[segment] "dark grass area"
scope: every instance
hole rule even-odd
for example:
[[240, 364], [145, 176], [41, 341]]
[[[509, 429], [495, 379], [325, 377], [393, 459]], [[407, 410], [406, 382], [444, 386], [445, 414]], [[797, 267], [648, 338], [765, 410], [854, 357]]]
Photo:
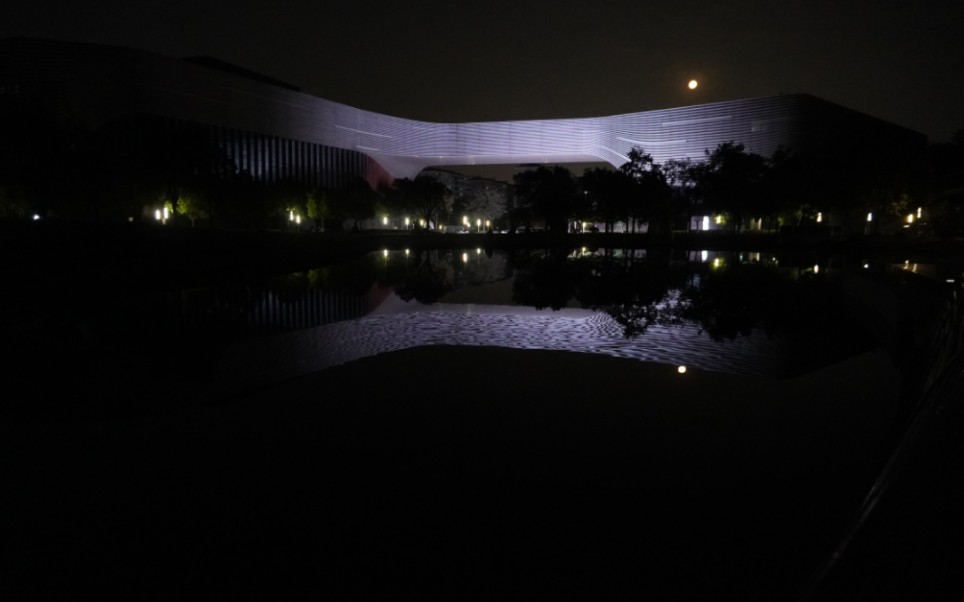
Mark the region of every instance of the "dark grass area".
[[867, 354], [793, 382], [691, 371], [681, 378], [673, 367], [570, 353], [430, 346], [369, 358], [264, 390], [219, 408], [194, 408], [151, 417], [52, 424], [5, 422], [2, 440], [8, 511], [4, 520], [5, 599], [60, 599], [90, 592], [102, 598], [167, 599], [203, 595], [264, 598], [297, 594], [328, 599], [533, 599], [787, 599], [808, 576], [858, 503], [871, 477], [893, 405], [884, 355]]

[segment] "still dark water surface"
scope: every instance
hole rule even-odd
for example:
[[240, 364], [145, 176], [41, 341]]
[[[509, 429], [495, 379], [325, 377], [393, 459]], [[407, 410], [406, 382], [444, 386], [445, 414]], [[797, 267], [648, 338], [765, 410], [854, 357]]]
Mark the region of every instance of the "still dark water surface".
[[[218, 594], [353, 599], [802, 599], [854, 519], [896, 441], [929, 358], [930, 326], [947, 275], [935, 266], [868, 261], [862, 258], [635, 250], [449, 251], [401, 249], [273, 279], [153, 295], [66, 304], [55, 322], [60, 345], [33, 349], [38, 357], [69, 358], [83, 370], [52, 362], [77, 380], [36, 391], [84, 390], [104, 405], [78, 420], [3, 422], [4, 472], [16, 521], [4, 522], [11, 600], [81, 592], [136, 599], [170, 599], [201, 591]], [[926, 294], [906, 294], [915, 278], [928, 282]], [[65, 394], [56, 409], [86, 403]], [[138, 413], [125, 410], [154, 399]]]
[[238, 342], [223, 357], [225, 372], [268, 382], [386, 352], [428, 345], [464, 345], [571, 351], [734, 373], [791, 378], [884, 344], [892, 325], [885, 324], [887, 308], [867, 307], [873, 286], [864, 274], [871, 266], [848, 264], [845, 258], [803, 258], [791, 261], [768, 254], [699, 251], [658, 256], [639, 251], [486, 252], [479, 248], [460, 251], [381, 251], [348, 264], [318, 268], [262, 283], [218, 290], [184, 291], [178, 300], [177, 328], [199, 331], [215, 331]]

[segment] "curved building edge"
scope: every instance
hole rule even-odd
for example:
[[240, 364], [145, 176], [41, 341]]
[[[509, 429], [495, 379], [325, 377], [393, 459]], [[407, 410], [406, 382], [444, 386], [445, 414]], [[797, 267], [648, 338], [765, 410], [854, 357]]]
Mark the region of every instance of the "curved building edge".
[[293, 178], [314, 187], [336, 187], [359, 175], [374, 185], [403, 177], [413, 177], [427, 167], [438, 166], [540, 163], [605, 162], [617, 167], [627, 161], [630, 149], [639, 145], [659, 163], [672, 159], [699, 159], [722, 142], [741, 142], [748, 151], [768, 156], [779, 148], [846, 155], [907, 154], [927, 143], [924, 135], [803, 93], [730, 101], [600, 117], [560, 119], [454, 123], [434, 123], [381, 114], [316, 97], [266, 77], [245, 76], [243, 69], [228, 70], [185, 59], [174, 59], [127, 47], [28, 39], [0, 39], [0, 85], [7, 95], [20, 95], [92, 130], [120, 117], [146, 115], [204, 125], [238, 167], [261, 179]]

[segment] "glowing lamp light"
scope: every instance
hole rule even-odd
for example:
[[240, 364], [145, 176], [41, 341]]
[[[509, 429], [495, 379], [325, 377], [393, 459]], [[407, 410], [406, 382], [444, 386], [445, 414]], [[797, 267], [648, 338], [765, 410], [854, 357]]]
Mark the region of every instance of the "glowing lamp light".
[[462, 259], [463, 263], [468, 263], [469, 259], [469, 256], [467, 252], [464, 252], [462, 255]]
[[296, 215], [295, 218], [295, 223], [299, 225], [300, 225], [302, 220], [300, 215]]
[[161, 216], [161, 212], [158, 208], [156, 211], [155, 209], [155, 218], [157, 221], [161, 221], [162, 217]]
[[819, 270], [819, 265], [815, 264], [813, 267], [813, 270], [814, 274], [819, 274], [820, 268]]
[[169, 210], [167, 206], [164, 206], [163, 210], [162, 211], [163, 220], [167, 220], [169, 217]]
[[708, 259], [708, 250], [703, 250], [700, 252], [701, 262], [706, 262]]
[[383, 257], [387, 258], [389, 254], [389, 252], [387, 249], [383, 249]]
[[295, 219], [293, 210], [290, 210], [289, 213], [289, 221], [294, 221], [294, 219]]
[[389, 217], [385, 216], [382, 221], [383, 225], [388, 225], [388, 218]]
[[922, 216], [922, 208], [920, 207], [918, 207], [916, 213], [917, 220], [918, 218], [919, 220]]
[[[38, 214], [33, 214], [32, 218], [34, 222], [40, 220], [40, 215]], [[130, 221], [132, 221], [132, 218], [130, 218]]]
[[410, 224], [410, 219], [407, 217], [404, 218], [404, 223], [407, 228]]
[[703, 216], [702, 221], [702, 230], [707, 231], [705, 230], [709, 230], [709, 216]]
[[693, 79], [689, 81], [687, 85], [690, 90], [695, 90], [698, 86], [699, 85], [697, 80]]
[[823, 215], [822, 212], [818, 212], [816, 216], [816, 222], [818, 223], [822, 223], [823, 219]]
[[715, 224], [719, 225], [722, 224], [722, 215], [716, 215], [714, 219]]
[[913, 213], [909, 214], [908, 214], [906, 218], [907, 224], [913, 224], [915, 217]]
[[677, 367], [677, 372], [680, 374], [685, 374], [687, 371], [687, 367], [683, 365]]
[[866, 221], [870, 223], [873, 219], [873, 214], [872, 212], [868, 212], [866, 217]]

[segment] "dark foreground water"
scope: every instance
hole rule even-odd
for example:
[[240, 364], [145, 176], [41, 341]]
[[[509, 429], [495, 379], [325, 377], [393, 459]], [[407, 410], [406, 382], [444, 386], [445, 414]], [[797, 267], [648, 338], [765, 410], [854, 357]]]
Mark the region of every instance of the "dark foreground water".
[[[89, 594], [128, 599], [169, 599], [198, 595], [355, 599], [786, 599], [833, 597], [812, 584], [850, 527], [902, 432], [932, 358], [933, 325], [951, 284], [937, 266], [896, 265], [857, 258], [779, 257], [752, 253], [573, 251], [512, 253], [408, 251], [401, 249], [268, 281], [129, 298], [65, 298], [65, 311], [42, 313], [47, 323], [27, 322], [20, 334], [28, 358], [46, 360], [42, 371], [23, 361], [18, 382], [36, 381], [32, 391], [20, 392], [1, 434], [9, 510], [4, 521], [4, 591], [13, 599], [45, 599]], [[38, 331], [53, 335], [40, 343], [28, 336]]]

